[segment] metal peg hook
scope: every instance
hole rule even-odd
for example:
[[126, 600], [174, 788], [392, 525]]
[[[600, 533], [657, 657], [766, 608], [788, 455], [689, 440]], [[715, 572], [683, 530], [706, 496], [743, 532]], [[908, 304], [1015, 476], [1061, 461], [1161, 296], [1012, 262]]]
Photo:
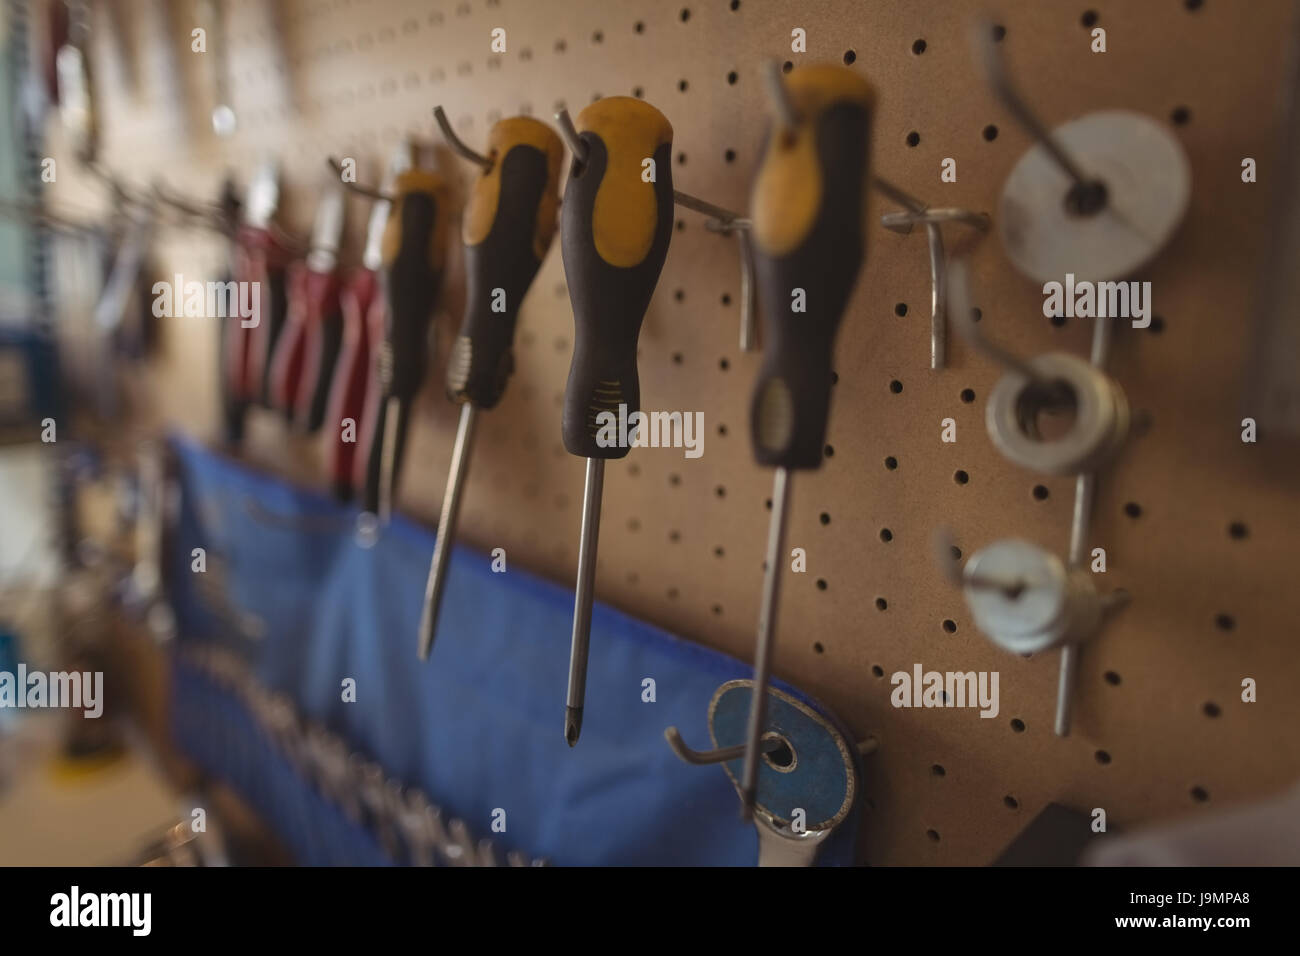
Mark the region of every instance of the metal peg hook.
[[947, 272], [949, 297], [957, 328], [965, 340], [975, 349], [1009, 370], [1021, 375], [1043, 391], [1045, 396], [1057, 396], [1064, 387], [1059, 381], [1046, 378], [1031, 364], [1014, 353], [998, 345], [981, 333], [974, 320], [970, 303], [968, 275], [965, 260], [957, 259], [949, 262]]
[[364, 185], [344, 178], [345, 172], [340, 162], [333, 156], [328, 156], [326, 160], [328, 165], [340, 178], [341, 183], [348, 189], [358, 194], [377, 201], [392, 202], [395, 197], [391, 194], [375, 187]]
[[800, 119], [782, 76], [782, 67], [774, 60], [768, 59], [763, 66], [764, 84], [775, 115], [784, 128], [789, 129], [797, 125]]
[[946, 255], [940, 225], [945, 222], [959, 222], [982, 231], [988, 231], [990, 220], [988, 215], [957, 208], [931, 209], [922, 201], [886, 180], [875, 177], [872, 185], [880, 192], [903, 207], [905, 212], [883, 214], [881, 224], [890, 230], [909, 235], [914, 224], [926, 225], [931, 279], [931, 368], [938, 370], [946, 365], [946, 322], [948, 307], [948, 288]]
[[453, 129], [447, 117], [443, 107], [440, 105], [433, 108], [433, 114], [448, 145], [455, 153], [479, 166], [485, 171], [490, 170], [493, 165], [492, 159], [477, 152], [462, 141]]
[[993, 24], [981, 19], [976, 25], [974, 39], [977, 54], [991, 89], [1014, 119], [1036, 140], [1040, 143], [1060, 169], [1073, 181], [1077, 190], [1077, 201], [1082, 206], [1091, 206], [1098, 200], [1104, 201], [1105, 187], [1100, 181], [1087, 175], [1065, 150], [1014, 87], [1005, 68], [999, 44], [995, 41]]
[[754, 292], [754, 269], [750, 231], [752, 227], [752, 220], [738, 213], [713, 204], [680, 190], [674, 190], [674, 200], [676, 204], [711, 217], [705, 224], [706, 230], [726, 236], [734, 235], [737, 239], [741, 276], [740, 299], [741, 325], [738, 343], [742, 352], [753, 352], [757, 347], [757, 316]]
[[573, 123], [567, 108], [562, 108], [555, 112], [554, 116], [560, 129], [560, 133], [568, 145], [575, 161], [580, 164], [585, 163], [587, 158], [587, 146], [578, 133]]
[[[665, 738], [676, 755], [686, 763], [694, 765], [705, 765], [721, 763], [744, 757], [746, 746], [743, 744], [706, 751], [696, 751], [686, 744], [675, 726], [666, 729], [664, 733]], [[770, 738], [760, 742], [760, 749], [765, 753], [773, 752], [785, 745], [779, 738]]]

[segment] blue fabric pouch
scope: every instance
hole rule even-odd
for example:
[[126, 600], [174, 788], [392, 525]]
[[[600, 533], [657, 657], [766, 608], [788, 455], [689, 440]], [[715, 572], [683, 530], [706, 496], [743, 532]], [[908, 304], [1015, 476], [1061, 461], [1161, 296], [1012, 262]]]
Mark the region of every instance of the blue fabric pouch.
[[[580, 742], [572, 750], [562, 737], [573, 592], [508, 564], [506, 573], [492, 572], [490, 556], [457, 546], [450, 563], [437, 640], [428, 663], [416, 660], [416, 634], [434, 535], [399, 516], [370, 542], [358, 538], [355, 509], [254, 473], [184, 437], [173, 438], [182, 496], [166, 572], [182, 641], [213, 641], [242, 656], [260, 683], [290, 695], [303, 715], [338, 733], [404, 783], [422, 788], [434, 803], [500, 845], [558, 865], [753, 865], [757, 858], [757, 833], [738, 817], [738, 795], [722, 767], [683, 764], [664, 742], [664, 729], [675, 724], [689, 743], [708, 746], [708, 704], [721, 683], [750, 677], [751, 667], [600, 604], [594, 608], [584, 727]], [[181, 669], [175, 695], [177, 740], [207, 770], [231, 781], [278, 830], [303, 863], [380, 863], [374, 841], [324, 803], [294, 790], [306, 785], [273, 749], [252, 743], [221, 746], [249, 718], [229, 701], [213, 701], [200, 676]], [[820, 852], [819, 865], [852, 863], [861, 796]], [[334, 814], [316, 831], [295, 825], [295, 814]], [[814, 700], [777, 681], [774, 685], [834, 721]], [[330, 832], [330, 848], [312, 845], [310, 832]], [[194, 572], [195, 548], [205, 549], [206, 572]], [[655, 701], [643, 701], [643, 679], [654, 679]], [[493, 832], [494, 811], [505, 810], [505, 832]], [[344, 681], [355, 680], [355, 702], [344, 702]], [[231, 723], [224, 730], [208, 726], [215, 718]]]

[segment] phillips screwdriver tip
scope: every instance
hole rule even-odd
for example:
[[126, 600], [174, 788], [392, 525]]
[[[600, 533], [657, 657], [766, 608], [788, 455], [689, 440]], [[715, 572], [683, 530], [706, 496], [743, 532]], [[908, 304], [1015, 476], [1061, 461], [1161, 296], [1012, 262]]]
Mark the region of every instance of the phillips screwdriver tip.
[[583, 707], [566, 707], [565, 738], [571, 748], [576, 745], [581, 732], [583, 713]]

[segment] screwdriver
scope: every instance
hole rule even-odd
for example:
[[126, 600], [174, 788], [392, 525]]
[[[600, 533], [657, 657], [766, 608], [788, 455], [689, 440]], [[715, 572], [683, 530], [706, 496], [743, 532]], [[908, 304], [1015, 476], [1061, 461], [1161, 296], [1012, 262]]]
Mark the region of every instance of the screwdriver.
[[564, 151], [560, 138], [547, 125], [525, 116], [501, 120], [490, 129], [488, 163], [475, 181], [463, 217], [462, 237], [465, 245], [467, 299], [462, 326], [449, 357], [446, 386], [448, 398], [462, 406], [427, 585], [419, 633], [418, 656], [427, 660], [435, 634], [445, 574], [473, 437], [476, 410], [496, 407], [514, 367], [512, 344], [520, 305], [553, 239], [557, 218], [559, 173]]
[[751, 403], [751, 437], [757, 462], [776, 468], [741, 788], [743, 819], [752, 817], [774, 637], [791, 470], [820, 468], [829, 413], [833, 342], [864, 257], [864, 196], [869, 179], [869, 139], [875, 96], [872, 86], [852, 71], [842, 66], [813, 65], [793, 70], [784, 82], [773, 72], [773, 90], [782, 115], [770, 130], [751, 196], [755, 266], [764, 325], [763, 357]]
[[381, 287], [387, 311], [384, 336], [377, 355], [378, 388], [368, 401], [369, 453], [365, 461], [365, 509], [386, 520], [400, 467], [412, 402], [421, 386], [429, 358], [429, 331], [434, 305], [440, 290], [447, 246], [449, 188], [437, 172], [416, 166], [401, 173], [395, 179], [392, 205], [381, 243], [382, 260]]
[[[564, 735], [571, 748], [581, 733], [605, 459], [625, 458], [629, 448], [603, 445], [597, 441], [599, 412], [618, 414], [622, 403], [630, 414], [639, 408], [639, 385], [636, 358], [639, 330], [666, 257], [672, 229], [674, 202], [671, 174], [672, 126], [657, 109], [630, 96], [599, 99], [578, 113], [574, 156], [561, 211], [562, 256], [574, 314], [576, 340], [563, 404], [562, 431], [566, 450], [587, 460]], [[654, 182], [643, 180], [644, 160], [654, 159]]]

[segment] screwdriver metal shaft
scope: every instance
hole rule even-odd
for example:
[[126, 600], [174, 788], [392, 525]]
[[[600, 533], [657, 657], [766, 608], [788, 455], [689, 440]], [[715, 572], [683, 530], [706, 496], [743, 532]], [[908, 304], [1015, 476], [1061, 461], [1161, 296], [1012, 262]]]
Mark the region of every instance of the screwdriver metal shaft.
[[565, 721], [565, 738], [571, 748], [575, 745], [581, 733], [595, 582], [596, 559], [603, 489], [604, 459], [587, 458], [578, 570], [576, 585]]
[[418, 655], [422, 661], [428, 658], [435, 635], [448, 559], [455, 536], [461, 493], [467, 472], [476, 419], [476, 408], [473, 403], [467, 402], [462, 405], [451, 461], [427, 584], [419, 634]]
[[789, 470], [779, 466], [775, 471], [764, 578], [758, 625], [752, 693], [747, 730], [745, 757], [741, 780], [741, 817], [745, 821], [751, 820], [756, 789], [761, 738], [766, 718], [766, 690], [769, 682], [785, 540], [785, 520], [791, 486]]

